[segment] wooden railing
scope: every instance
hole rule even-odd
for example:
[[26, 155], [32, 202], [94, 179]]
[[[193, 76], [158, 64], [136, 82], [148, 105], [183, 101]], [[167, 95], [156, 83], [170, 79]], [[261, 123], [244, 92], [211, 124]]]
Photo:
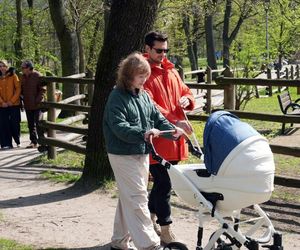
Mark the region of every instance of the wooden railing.
[[[87, 103], [91, 104], [92, 92], [92, 87], [95, 79], [87, 78], [77, 78], [77, 79], [66, 77], [41, 77], [41, 80], [47, 84], [47, 90], [48, 100], [42, 104], [42, 106], [48, 108], [48, 116], [47, 121], [43, 121], [39, 124], [49, 132], [47, 132], [48, 138], [41, 138], [41, 143], [49, 146], [48, 154], [48, 158], [54, 159], [56, 156], [56, 147], [64, 148], [78, 153], [85, 154], [86, 151], [85, 146], [77, 144], [63, 140], [57, 139], [55, 131], [58, 130], [86, 136], [88, 132], [87, 127], [77, 127], [71, 126], [72, 123], [82, 121], [87, 122], [88, 114], [90, 110], [90, 105], [80, 105], [71, 104], [69, 103], [78, 100], [88, 99]], [[224, 91], [224, 108], [235, 114], [242, 119], [249, 119], [282, 123], [300, 123], [300, 116], [284, 115], [278, 115], [262, 113], [238, 111], [234, 110], [234, 85], [246, 85], [263, 86], [296, 87], [300, 86], [300, 80], [270, 79], [253, 79], [226, 77], [220, 77], [216, 79], [216, 84], [211, 83], [207, 84], [199, 83], [189, 83], [188, 86], [194, 89], [204, 89], [208, 90], [219, 89]], [[87, 84], [89, 87], [89, 94], [82, 94], [68, 98], [59, 102], [55, 102], [55, 83], [59, 83], [57, 82], [65, 84]], [[279, 146], [270, 144], [273, 153], [275, 153], [300, 157], [300, 147]], [[80, 113], [59, 123], [55, 123], [56, 117], [55, 110], [58, 109], [75, 111]], [[281, 185], [291, 185], [294, 187], [300, 187], [299, 182], [293, 180], [289, 182], [284, 179], [276, 177], [277, 183]], [[188, 114], [188, 119], [193, 120], [206, 121], [209, 115], [197, 114]], [[292, 184], [285, 184], [287, 183], [294, 183]]]
[[[64, 148], [78, 153], [85, 154], [85, 146], [80, 145], [70, 142], [72, 141], [67, 142], [56, 138], [56, 130], [72, 133], [80, 135], [87, 135], [88, 128], [83, 127], [79, 127], [71, 126], [71, 124], [81, 121], [87, 123], [88, 115], [90, 108], [89, 104], [90, 104], [92, 99], [93, 87], [94, 79], [90, 78], [81, 78], [86, 74], [80, 74], [67, 77], [41, 77], [41, 81], [47, 84], [47, 101], [42, 103], [40, 107], [48, 109], [47, 121], [41, 121], [39, 125], [43, 128], [47, 130], [47, 137], [39, 139], [41, 144], [48, 146], [48, 159], [56, 159], [56, 147]], [[56, 83], [69, 84], [88, 84], [88, 93], [84, 94], [81, 94], [70, 97], [58, 102], [55, 101], [55, 93], [56, 89], [55, 87]], [[56, 110], [58, 109], [71, 111], [75, 111], [77, 113], [72, 117], [70, 117], [59, 123], [56, 123]], [[69, 104], [78, 100], [85, 101], [86, 105]]]

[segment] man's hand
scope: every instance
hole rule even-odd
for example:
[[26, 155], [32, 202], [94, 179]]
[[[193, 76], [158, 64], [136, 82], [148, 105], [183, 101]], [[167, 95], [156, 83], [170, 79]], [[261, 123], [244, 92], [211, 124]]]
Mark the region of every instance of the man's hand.
[[186, 96], [182, 96], [179, 100], [179, 104], [181, 108], [185, 109], [186, 108], [190, 105], [190, 101]]
[[12, 102], [8, 101], [7, 104], [9, 107], [12, 106]]
[[153, 137], [158, 137], [160, 134], [160, 130], [153, 128], [151, 129], [144, 134], [144, 139], [145, 141], [149, 141], [150, 134], [151, 135], [153, 135]]
[[2, 104], [3, 109], [4, 108], [8, 107], [8, 104], [4, 102]]
[[180, 120], [176, 122], [175, 126], [176, 126], [184, 130], [186, 134], [190, 135], [191, 133], [192, 135], [193, 130], [191, 125], [188, 121], [184, 120]]

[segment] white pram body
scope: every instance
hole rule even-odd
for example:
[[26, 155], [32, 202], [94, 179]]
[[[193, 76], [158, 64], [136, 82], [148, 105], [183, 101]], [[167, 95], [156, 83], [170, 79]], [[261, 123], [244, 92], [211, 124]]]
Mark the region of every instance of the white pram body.
[[[277, 233], [267, 215], [258, 204], [268, 201], [272, 194], [275, 168], [273, 156], [267, 140], [248, 124], [240, 121], [237, 117], [226, 111], [217, 111], [210, 116], [206, 124], [204, 132], [204, 164], [171, 165], [159, 156], [151, 144], [153, 156], [163, 165], [167, 167], [174, 191], [181, 199], [190, 205], [199, 208], [199, 222], [197, 250], [224, 249], [238, 249], [243, 245], [248, 249], [257, 250], [261, 244], [269, 243], [273, 236], [274, 241], [273, 245], [267, 245], [274, 250], [282, 250], [281, 234]], [[220, 223], [220, 228], [215, 231], [206, 245], [202, 248], [202, 239], [204, 223], [215, 218]], [[259, 217], [240, 222], [240, 210], [249, 206], [253, 207]], [[244, 234], [240, 231], [239, 224], [249, 222], [254, 223]], [[193, 148], [198, 157], [200, 152], [196, 150], [188, 139], [189, 146]], [[263, 228], [262, 235], [255, 235]], [[228, 221], [228, 216], [232, 216], [232, 220]], [[225, 236], [226, 240], [221, 239]], [[226, 242], [229, 238], [230, 243]]]
[[237, 146], [227, 157], [222, 164], [217, 175], [211, 175], [207, 177], [201, 176], [201, 171], [206, 169], [204, 164], [195, 164], [179, 165], [173, 166], [174, 170], [170, 169], [169, 174], [172, 180], [172, 185], [177, 195], [189, 204], [193, 206], [199, 206], [199, 203], [196, 199], [190, 187], [183, 181], [182, 175], [184, 175], [199, 191], [209, 193], [215, 192], [220, 193], [224, 196], [224, 200], [217, 201], [216, 209], [223, 215], [231, 215], [234, 210], [238, 210], [255, 204], [259, 204], [269, 200], [273, 190], [273, 184], [275, 168], [273, 159], [273, 155], [266, 139], [259, 135], [247, 139]]

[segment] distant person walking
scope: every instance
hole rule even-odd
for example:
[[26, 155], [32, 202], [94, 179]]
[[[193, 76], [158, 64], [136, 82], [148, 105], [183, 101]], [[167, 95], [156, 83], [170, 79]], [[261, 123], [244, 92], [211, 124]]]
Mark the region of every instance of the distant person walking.
[[30, 143], [26, 148], [38, 148], [38, 138], [44, 137], [43, 130], [37, 126], [39, 121], [43, 119], [43, 114], [39, 106], [43, 99], [46, 91], [44, 87], [41, 84], [39, 77], [40, 77], [40, 73], [34, 70], [34, 65], [30, 60], [26, 60], [22, 62], [21, 67], [23, 75], [22, 74], [21, 83], [23, 100], [28, 124]]
[[0, 140], [2, 149], [8, 149], [13, 148], [12, 137], [19, 148], [20, 145], [20, 123], [21, 119], [20, 112], [20, 96], [21, 90], [20, 83], [18, 77], [15, 73], [14, 68], [10, 67], [9, 69], [6, 62], [3, 59], [0, 63], [0, 74], [1, 72], [0, 81]]

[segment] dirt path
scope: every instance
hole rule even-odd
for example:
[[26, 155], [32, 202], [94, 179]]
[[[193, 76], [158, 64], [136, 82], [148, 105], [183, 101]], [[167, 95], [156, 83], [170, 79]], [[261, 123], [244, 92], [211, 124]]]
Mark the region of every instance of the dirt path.
[[[40, 249], [50, 247], [72, 249], [108, 249], [110, 240], [115, 209], [117, 201], [114, 190], [108, 193], [99, 190], [91, 193], [85, 193], [73, 187], [60, 184], [54, 184], [40, 178], [40, 174], [44, 169], [38, 167], [23, 165], [26, 157], [35, 157], [38, 152], [21, 148], [8, 151], [0, 151], [0, 234], [0, 238], [13, 239], [21, 243], [30, 244]], [[289, 234], [284, 231], [284, 245], [286, 250], [293, 249], [300, 249], [300, 227], [299, 218], [300, 204], [291, 204], [287, 206], [277, 201], [273, 201], [264, 207], [274, 218], [275, 227], [282, 230], [289, 230]], [[195, 249], [198, 223], [195, 210], [184, 206], [177, 197], [173, 197], [174, 230], [180, 239], [188, 245], [189, 249]], [[211, 231], [217, 227], [215, 222], [206, 227], [205, 243]]]

